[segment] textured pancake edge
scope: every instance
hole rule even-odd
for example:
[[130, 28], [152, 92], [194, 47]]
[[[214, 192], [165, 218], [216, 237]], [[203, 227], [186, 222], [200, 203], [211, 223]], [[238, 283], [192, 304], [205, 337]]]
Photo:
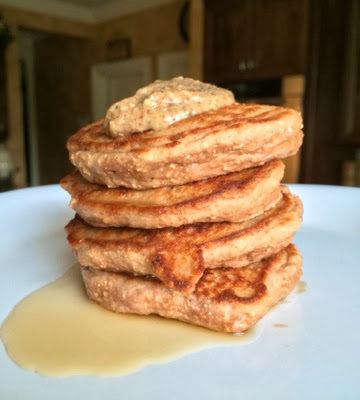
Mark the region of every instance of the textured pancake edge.
[[[192, 196], [176, 202], [162, 205], [145, 203], [147, 191], [138, 191], [130, 189], [111, 189], [98, 185], [85, 182], [84, 179], [72, 173], [64, 177], [60, 182], [61, 186], [71, 194], [70, 206], [89, 224], [100, 227], [111, 226], [124, 226], [149, 229], [177, 226], [201, 222], [240, 221], [254, 217], [275, 204], [281, 197], [280, 184], [284, 171], [284, 164], [279, 160], [274, 160], [259, 167], [247, 170], [245, 174], [235, 173], [181, 186], [154, 189], [150, 190], [152, 196], [159, 192], [158, 196], [170, 199], [173, 192], [195, 192]], [[140, 206], [122, 194], [128, 191], [140, 196], [144, 192]], [[202, 195], [196, 195], [203, 186], [210, 187], [210, 191]], [[91, 197], [93, 192], [104, 194], [100, 200], [95, 200]], [[230, 176], [238, 174], [239, 178], [234, 179]], [[113, 201], [105, 199], [112, 196]]]
[[[79, 218], [72, 220], [66, 227], [68, 240], [80, 264], [109, 271], [125, 271], [142, 275], [155, 275], [171, 288], [188, 293], [193, 291], [205, 268], [215, 268], [229, 261], [233, 262], [240, 257], [239, 265], [243, 264], [248, 260], [257, 260], [261, 255], [266, 256], [277, 250], [282, 243], [287, 244], [301, 224], [302, 218], [302, 203], [298, 197], [285, 192], [281, 205], [254, 219], [240, 224], [222, 223], [199, 224], [177, 228], [167, 228], [155, 231], [135, 230], [128, 228], [97, 228], [89, 226]], [[197, 244], [193, 242], [195, 234], [200, 235]], [[121, 239], [122, 232], [129, 236], [125, 239]], [[212, 240], [209, 236], [210, 232], [214, 232]], [[135, 235], [140, 235], [138, 241]], [[228, 230], [232, 234], [225, 234]]]
[[156, 314], [164, 317], [177, 319], [194, 324], [203, 326], [217, 331], [230, 332], [241, 332], [249, 328], [253, 325], [294, 288], [301, 275], [301, 256], [295, 245], [289, 245], [288, 247], [263, 262], [263, 273], [260, 281], [254, 285], [257, 289], [254, 296], [247, 298], [239, 298], [231, 291], [231, 287], [214, 298], [208, 296], [201, 291], [186, 295], [170, 289], [157, 280], [135, 277], [120, 273], [115, 273], [81, 268], [82, 275], [88, 297], [108, 309], [116, 312], [141, 314], [145, 315]]

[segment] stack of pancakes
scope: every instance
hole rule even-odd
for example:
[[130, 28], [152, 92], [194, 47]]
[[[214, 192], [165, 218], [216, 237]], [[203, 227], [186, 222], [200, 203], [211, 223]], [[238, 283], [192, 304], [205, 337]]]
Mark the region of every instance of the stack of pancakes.
[[291, 242], [294, 234], [301, 224], [302, 206], [300, 199], [280, 184], [285, 167], [279, 159], [296, 153], [302, 142], [302, 121], [298, 112], [281, 107], [236, 103], [186, 118], [160, 131], [148, 131], [114, 138], [107, 135], [101, 120], [81, 129], [68, 140], [68, 148], [71, 160], [77, 169], [62, 179], [61, 184], [71, 195], [70, 205], [78, 214], [66, 227], [69, 242], [81, 265], [81, 272], [88, 296], [110, 310], [141, 314], [156, 314], [189, 322], [220, 331], [240, 332], [250, 327], [295, 286], [301, 274], [301, 257], [296, 247]]

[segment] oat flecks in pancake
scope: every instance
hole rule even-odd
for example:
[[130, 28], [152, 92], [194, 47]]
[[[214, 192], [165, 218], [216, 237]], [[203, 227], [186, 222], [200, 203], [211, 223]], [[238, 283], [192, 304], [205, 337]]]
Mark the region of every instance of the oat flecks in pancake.
[[300, 199], [283, 188], [283, 198], [273, 208], [252, 219], [238, 223], [204, 223], [172, 228], [149, 230], [125, 228], [95, 228], [83, 222], [79, 217], [70, 222], [66, 227], [69, 242], [76, 254], [80, 264], [99, 269], [114, 271], [126, 271], [140, 275], [155, 275], [168, 286], [185, 293], [193, 292], [205, 268], [215, 268], [221, 266], [242, 266], [268, 256], [290, 243], [292, 237], [301, 224], [302, 214], [302, 205]]
[[70, 206], [88, 223], [95, 226], [125, 226], [150, 229], [204, 222], [229, 221], [236, 222], [251, 218], [261, 213], [275, 204], [281, 197], [280, 182], [283, 176], [284, 164], [279, 160], [274, 160], [261, 166], [248, 169], [209, 179], [191, 183], [185, 185], [143, 190], [139, 190], [123, 188], [110, 188], [86, 182], [79, 172], [75, 171], [63, 178], [60, 183], [71, 195]]
[[177, 319], [220, 331], [231, 332], [240, 332], [246, 330], [256, 322], [275, 304], [292, 290], [301, 276], [301, 257], [295, 245], [291, 244], [274, 255], [260, 262], [241, 268], [220, 268], [205, 271], [194, 292], [186, 295], [178, 291], [172, 290], [156, 279], [132, 276], [121, 273], [116, 273], [86, 268], [82, 268], [82, 274], [87, 293], [90, 298], [108, 309], [118, 312], [136, 313], [145, 315], [154, 313], [165, 317]]
[[299, 113], [288, 108], [265, 105], [245, 104], [236, 103], [216, 110], [202, 113], [178, 122], [163, 131], [150, 131], [129, 135], [125, 137], [108, 138], [103, 131], [102, 120], [81, 129], [70, 138], [67, 145], [71, 161], [88, 181], [115, 187], [122, 186], [139, 189], [172, 185], [179, 185], [240, 170], [262, 164], [276, 158], [283, 158], [296, 153], [302, 142], [302, 121]]

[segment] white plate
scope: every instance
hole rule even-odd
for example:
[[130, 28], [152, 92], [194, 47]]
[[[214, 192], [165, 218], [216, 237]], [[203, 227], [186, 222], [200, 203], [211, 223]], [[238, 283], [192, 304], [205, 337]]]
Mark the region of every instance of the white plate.
[[[169, 363], [152, 365], [127, 376], [115, 378], [79, 377], [59, 378], [46, 378], [20, 368], [9, 359], [2, 345], [0, 345], [0, 399], [102, 399], [169, 399], [176, 398], [217, 399], [221, 398], [266, 399], [360, 399], [360, 349], [358, 335], [360, 324], [360, 189], [306, 185], [294, 185], [291, 189], [302, 197], [305, 209], [304, 222], [295, 239], [304, 257], [304, 279], [308, 286], [306, 292], [295, 296], [289, 303], [277, 308], [263, 320], [263, 331], [256, 341], [245, 346], [218, 347], [191, 354]], [[0, 195], [0, 321], [4, 319], [15, 304], [27, 294], [62, 274], [75, 261], [64, 239], [63, 227], [73, 213], [67, 208], [68, 195], [57, 186], [47, 186], [8, 192]], [[288, 324], [287, 328], [274, 327], [276, 323]]]

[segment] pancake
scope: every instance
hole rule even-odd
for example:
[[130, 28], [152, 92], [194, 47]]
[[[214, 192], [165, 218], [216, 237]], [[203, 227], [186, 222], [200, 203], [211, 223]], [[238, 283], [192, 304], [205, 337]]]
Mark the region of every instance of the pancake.
[[109, 271], [126, 271], [140, 275], [152, 275], [158, 277], [166, 286], [185, 293], [193, 292], [205, 269], [228, 265], [240, 267], [261, 259], [274, 253], [290, 243], [295, 232], [300, 227], [302, 216], [302, 203], [298, 197], [289, 193], [284, 187], [282, 199], [272, 208], [252, 219], [237, 223], [224, 222], [187, 225], [176, 228], [167, 228], [150, 230], [126, 228], [96, 228], [87, 224], [78, 217], [72, 220], [66, 227], [69, 242], [75, 253], [81, 265]]
[[228, 332], [242, 332], [254, 324], [274, 305], [292, 290], [301, 276], [301, 257], [295, 245], [291, 244], [276, 254], [266, 259], [242, 268], [218, 268], [205, 271], [197, 285], [194, 293], [184, 294], [169, 288], [156, 279], [148, 277], [137, 277], [122, 273], [117, 273], [81, 268], [82, 275], [88, 297], [111, 311], [141, 314], [157, 314], [164, 317], [177, 319], [206, 327], [214, 330]]
[[113, 187], [123, 186], [136, 189], [143, 189], [167, 186], [179, 185], [228, 173], [263, 164], [273, 159], [286, 157], [296, 153], [302, 142], [302, 120], [299, 113], [291, 109], [277, 106], [235, 103], [216, 110], [205, 112], [179, 121], [164, 130], [150, 131], [112, 138], [105, 134], [102, 120], [82, 128], [68, 139], [67, 145], [71, 162], [76, 166], [87, 181]]
[[166, 187], [139, 191], [134, 189], [120, 188], [109, 188], [87, 182], [78, 171], [74, 171], [61, 180], [60, 185], [69, 192], [71, 196], [70, 206], [88, 223], [95, 226], [125, 226], [137, 228], [159, 228], [203, 222], [232, 221], [236, 222], [256, 216], [279, 201], [281, 197], [281, 191], [280, 182], [283, 176], [284, 166], [282, 162], [277, 159], [261, 166], [217, 177], [180, 186]]

